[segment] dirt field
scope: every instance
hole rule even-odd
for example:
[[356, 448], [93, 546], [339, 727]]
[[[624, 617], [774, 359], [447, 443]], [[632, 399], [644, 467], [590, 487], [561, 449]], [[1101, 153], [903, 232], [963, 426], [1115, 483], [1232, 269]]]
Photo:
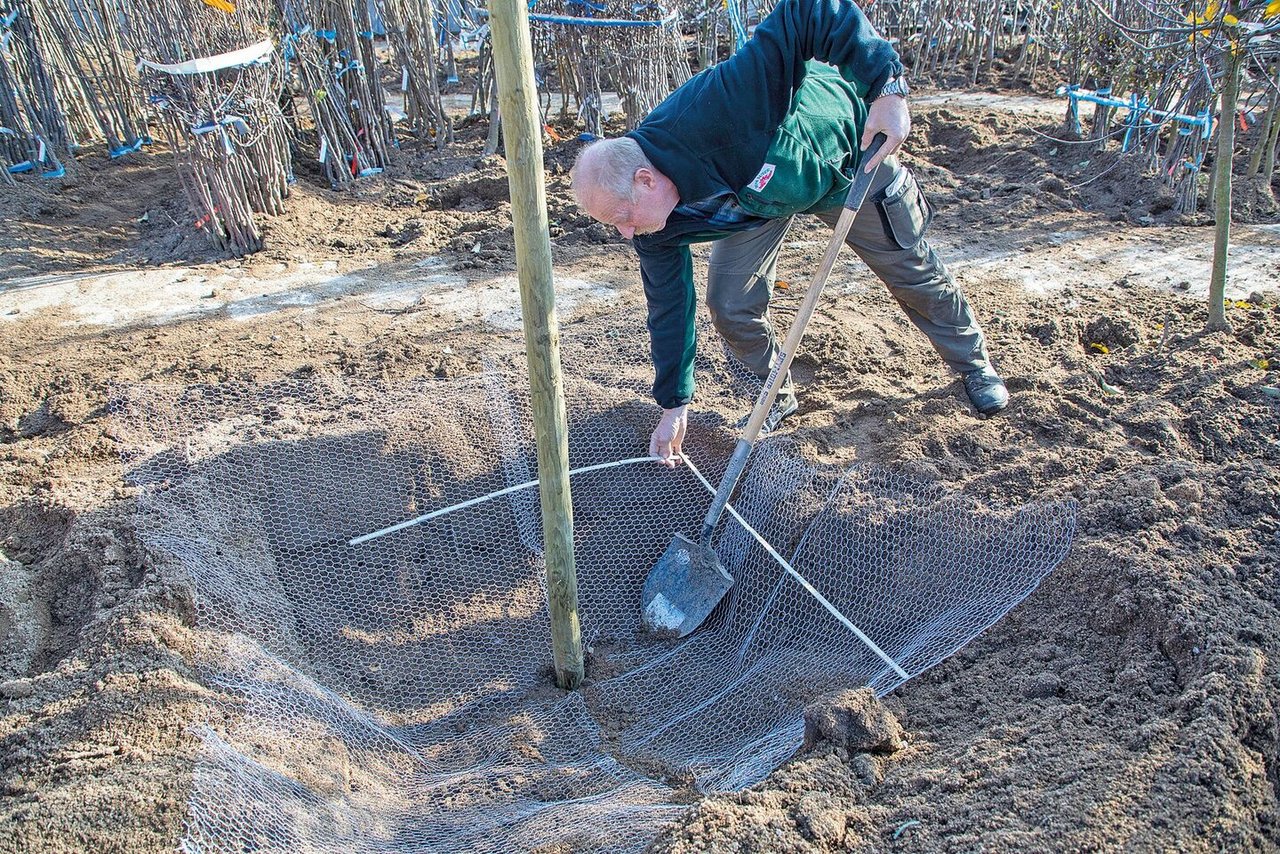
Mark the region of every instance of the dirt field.
[[[886, 699], [906, 730], [906, 747], [888, 755], [853, 754], [819, 741], [746, 793], [703, 801], [653, 843], [655, 852], [1078, 850], [1272, 851], [1280, 847], [1280, 304], [1280, 219], [1273, 187], [1242, 187], [1229, 290], [1232, 332], [1203, 333], [1213, 226], [1172, 212], [1171, 198], [1132, 164], [1056, 138], [1055, 105], [1011, 109], [996, 96], [920, 103], [908, 156], [939, 211], [933, 238], [975, 304], [1014, 400], [1002, 416], [978, 419], [921, 335], [851, 256], [840, 261], [797, 362], [803, 395], [793, 432], [816, 461], [912, 460], [955, 489], [1007, 501], [1070, 495], [1081, 501], [1080, 532], [1071, 554], [1035, 595], [969, 647]], [[187, 728], [212, 708], [189, 663], [191, 591], [150, 567], [133, 531], [132, 502], [106, 406], [109, 383], [257, 381], [322, 374], [399, 379], [472, 375], [487, 358], [519, 360], [522, 351], [504, 162], [479, 156], [485, 127], [463, 124], [457, 147], [444, 155], [406, 145], [400, 165], [339, 195], [301, 169], [287, 215], [267, 223], [267, 250], [243, 260], [220, 257], [190, 225], [165, 152], [85, 167], [70, 181], [0, 193], [0, 635], [0, 852], [169, 852], [180, 839], [197, 743]], [[608, 337], [625, 358], [605, 369], [636, 379], [647, 372], [642, 292], [628, 245], [574, 209], [565, 174], [579, 143], [568, 133], [547, 149], [550, 211], [566, 350]], [[796, 286], [776, 293], [776, 316], [789, 319], [827, 238], [816, 220], [793, 230], [779, 275]], [[735, 419], [751, 401], [711, 400], [702, 408]]]

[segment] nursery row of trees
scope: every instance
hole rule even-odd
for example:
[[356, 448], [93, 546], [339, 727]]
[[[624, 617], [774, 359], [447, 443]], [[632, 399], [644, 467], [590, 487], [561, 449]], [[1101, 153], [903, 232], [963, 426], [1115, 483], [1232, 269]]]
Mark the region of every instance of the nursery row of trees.
[[[470, 111], [491, 117], [490, 146], [497, 146], [499, 128], [485, 8], [463, 0], [0, 0], [0, 184], [59, 179], [83, 157], [128, 157], [160, 134], [171, 145], [197, 227], [234, 252], [252, 252], [261, 245], [257, 217], [283, 210], [297, 158], [314, 158], [335, 187], [376, 174], [390, 162], [400, 141], [416, 138], [438, 146], [449, 145], [453, 128], [441, 91], [448, 86], [471, 94]], [[1254, 143], [1236, 172], [1266, 180], [1275, 174], [1280, 117], [1280, 0], [1051, 0], [859, 0], [882, 34], [894, 41], [915, 76], [954, 86], [1007, 77], [1062, 85], [1065, 114], [1074, 131], [1142, 159], [1175, 189], [1182, 210], [1192, 210], [1206, 196], [1219, 205], [1230, 191], [1238, 128]], [[546, 119], [554, 112], [600, 134], [610, 93], [616, 93], [627, 125], [632, 126], [695, 70], [726, 58], [769, 10], [770, 0], [691, 0], [672, 6], [628, 0], [539, 0], [530, 14]], [[1214, 180], [1206, 192], [1200, 178], [1212, 163]]]
[[[867, 3], [872, 20], [899, 44], [900, 51], [916, 70], [946, 79], [962, 74], [973, 84], [992, 73], [997, 60], [1010, 61], [1013, 76], [1062, 81], [1058, 93], [1068, 95], [1067, 129], [1096, 139], [1100, 147], [1112, 142], [1127, 155], [1143, 158], [1147, 169], [1160, 175], [1175, 192], [1179, 211], [1193, 212], [1207, 197], [1217, 222], [1214, 268], [1210, 285], [1210, 327], [1226, 327], [1223, 297], [1233, 181], [1236, 176], [1270, 185], [1276, 174], [1277, 144], [1280, 133], [1280, 0], [1053, 0], [1018, 0], [997, 4], [966, 0], [900, 0]], [[1092, 107], [1092, 119], [1086, 130], [1078, 115], [1081, 103]], [[1246, 131], [1249, 149], [1241, 152], [1236, 131]]]

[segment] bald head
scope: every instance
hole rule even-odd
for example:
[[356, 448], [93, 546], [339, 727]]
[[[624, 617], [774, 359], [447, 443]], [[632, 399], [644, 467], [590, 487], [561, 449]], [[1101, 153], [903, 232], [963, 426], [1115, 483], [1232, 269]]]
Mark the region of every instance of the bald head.
[[655, 168], [636, 141], [628, 137], [595, 141], [582, 149], [571, 172], [571, 186], [578, 205], [596, 220], [615, 227], [628, 240], [634, 235], [660, 231], [680, 198], [674, 184]]
[[579, 204], [584, 206], [587, 197], [602, 193], [616, 199], [631, 199], [636, 172], [642, 169], [652, 170], [653, 166], [637, 142], [628, 136], [594, 141], [580, 151], [571, 172], [572, 189]]

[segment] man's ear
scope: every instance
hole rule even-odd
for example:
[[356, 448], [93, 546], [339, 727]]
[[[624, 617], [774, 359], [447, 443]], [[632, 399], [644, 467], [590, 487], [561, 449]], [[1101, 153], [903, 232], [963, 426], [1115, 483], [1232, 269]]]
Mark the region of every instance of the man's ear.
[[656, 182], [654, 174], [649, 168], [641, 167], [636, 170], [633, 179], [633, 185], [637, 185], [651, 190], [656, 186]]

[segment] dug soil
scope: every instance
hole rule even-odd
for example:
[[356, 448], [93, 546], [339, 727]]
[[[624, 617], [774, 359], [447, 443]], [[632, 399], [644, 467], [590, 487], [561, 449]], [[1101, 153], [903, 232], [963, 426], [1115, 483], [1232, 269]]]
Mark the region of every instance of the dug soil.
[[[1204, 214], [1184, 216], [1143, 164], [1062, 137], [1055, 119], [952, 100], [918, 108], [908, 156], [937, 209], [932, 238], [974, 304], [1013, 399], [1005, 414], [978, 418], [923, 337], [852, 256], [840, 260], [797, 361], [802, 403], [790, 429], [816, 462], [909, 460], [954, 489], [1005, 503], [1070, 495], [1080, 502], [1079, 532], [1071, 553], [1035, 594], [967, 648], [885, 699], [903, 727], [906, 743], [893, 753], [863, 754], [819, 739], [749, 791], [700, 801], [653, 843], [653, 851], [1272, 851], [1280, 845], [1280, 304], [1280, 243], [1273, 187], [1251, 187], [1235, 233], [1226, 331], [1205, 331], [1213, 228]], [[150, 565], [133, 526], [133, 503], [107, 405], [112, 383], [260, 381], [325, 374], [394, 380], [472, 375], [494, 360], [519, 363], [524, 341], [510, 318], [515, 260], [503, 158], [483, 155], [484, 123], [462, 123], [457, 144], [444, 153], [407, 143], [393, 168], [340, 194], [301, 173], [285, 215], [265, 222], [266, 250], [241, 260], [218, 253], [192, 225], [163, 147], [126, 163], [82, 164], [68, 182], [0, 190], [0, 538], [0, 852], [173, 852], [181, 836], [198, 744], [189, 727], [219, 707], [191, 670], [192, 590]], [[547, 140], [547, 180], [556, 276], [578, 285], [562, 308], [562, 334], [573, 369], [642, 381], [648, 370], [643, 296], [630, 247], [574, 208], [566, 173], [580, 142], [568, 127]], [[793, 229], [780, 267], [774, 314], [786, 325], [827, 239], [816, 220]], [[731, 424], [751, 401], [710, 399], [694, 406]], [[166, 291], [142, 293], [159, 276]]]

